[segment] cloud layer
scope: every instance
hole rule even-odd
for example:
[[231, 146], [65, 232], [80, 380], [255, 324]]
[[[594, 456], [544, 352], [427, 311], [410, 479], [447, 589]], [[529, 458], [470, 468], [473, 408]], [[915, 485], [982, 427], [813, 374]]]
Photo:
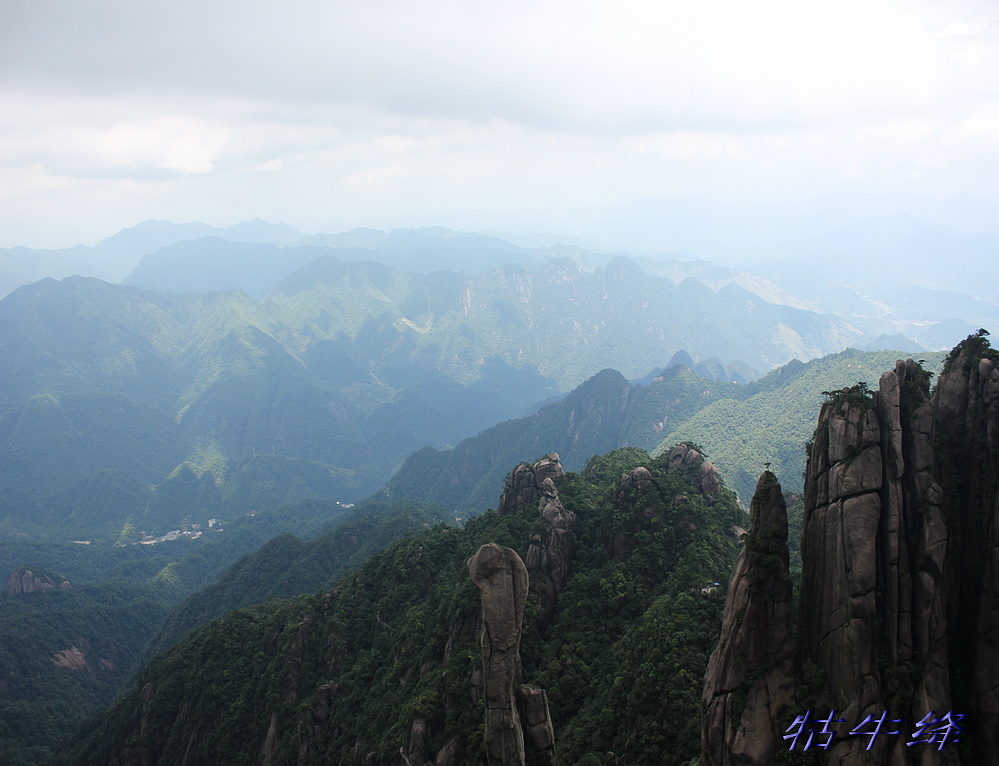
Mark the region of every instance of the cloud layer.
[[889, 196], [943, 196], [970, 193], [993, 197], [999, 158], [999, 17], [993, 3], [846, 2], [821, 4], [785, 1], [739, 2], [426, 2], [95, 2], [11, 0], [0, 13], [0, 246], [70, 244], [152, 217], [230, 222], [260, 216], [314, 228], [332, 223], [498, 225], [514, 220], [569, 228], [579, 207], [653, 197], [704, 196], [745, 203], [846, 190]]

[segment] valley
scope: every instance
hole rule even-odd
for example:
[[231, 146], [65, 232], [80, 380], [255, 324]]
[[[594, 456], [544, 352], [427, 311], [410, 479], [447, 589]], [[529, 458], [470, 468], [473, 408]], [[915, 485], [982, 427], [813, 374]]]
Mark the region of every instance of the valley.
[[574, 2], [147, 2], [3, 0], [0, 20], [0, 766], [966, 766], [999, 763], [999, 357], [989, 336], [999, 328], [999, 15], [995, 2]]
[[[112, 756], [88, 743], [87, 725], [54, 756], [84, 715], [97, 714], [146, 667], [153, 667], [222, 618], [267, 626], [309, 593], [336, 593], [357, 576], [375, 605], [370, 630], [422, 637], [450, 630], [446, 640], [385, 639], [419, 664], [419, 681], [403, 680], [404, 697], [349, 703], [369, 713], [382, 733], [372, 740], [352, 721], [355, 742], [323, 736], [298, 747], [348, 762], [365, 746], [382, 761], [402, 743], [414, 759], [449, 750], [468, 758], [482, 747], [448, 677], [473, 673], [474, 653], [455, 666], [455, 641], [470, 642], [477, 623], [455, 559], [423, 573], [426, 615], [383, 592], [386, 574], [362, 574], [381, 554], [406, 571], [424, 535], [436, 546], [499, 544], [518, 551], [535, 579], [525, 647], [557, 713], [550, 722], [571, 762], [592, 763], [597, 741], [647, 763], [664, 746], [685, 762], [697, 752], [696, 725], [668, 745], [652, 730], [639, 739], [626, 721], [666, 715], [660, 703], [628, 701], [594, 680], [554, 683], [556, 658], [570, 645], [583, 666], [614, 674], [651, 673], [677, 706], [669, 715], [699, 721], [697, 694], [677, 695], [676, 671], [633, 668], [634, 654], [668, 623], [687, 678], [703, 672], [721, 617], [727, 576], [760, 470], [774, 470], [792, 499], [791, 528], [801, 529], [803, 478], [816, 409], [835, 391], [878, 376], [913, 349], [856, 350], [878, 341], [839, 317], [813, 311], [759, 279], [706, 265], [652, 264], [641, 258], [554, 254], [437, 230], [343, 235], [348, 240], [250, 246], [218, 238], [170, 244], [143, 259], [120, 285], [79, 276], [24, 285], [0, 300], [0, 375], [0, 566], [15, 573], [26, 564], [73, 588], [6, 593], [0, 603], [7, 627], [0, 639], [2, 689], [0, 751], [11, 764], [100, 762]], [[533, 515], [543, 483], [522, 471], [547, 454], [555, 458], [558, 505], [581, 524], [562, 554]], [[407, 271], [357, 258], [359, 240], [389, 255], [411, 248], [443, 263], [495, 257], [498, 265], [479, 271]], [[632, 474], [646, 492], [649, 470], [659, 498], [635, 517], [616, 484]], [[345, 677], [375, 678], [389, 663], [357, 640], [343, 651], [360, 652]], [[210, 752], [203, 759], [242, 760], [243, 735]], [[930, 373], [940, 373], [946, 352], [923, 350], [918, 357]], [[260, 723], [212, 720], [203, 722], [245, 732]], [[265, 603], [276, 615], [226, 618]], [[467, 615], [458, 623], [437, 613], [445, 603]], [[682, 521], [695, 495], [700, 521]], [[265, 683], [278, 670], [246, 669]], [[665, 524], [646, 530], [638, 520], [649, 516]], [[584, 630], [593, 608], [607, 615]], [[284, 758], [277, 733], [269, 757]], [[676, 444], [697, 457], [685, 463]]]

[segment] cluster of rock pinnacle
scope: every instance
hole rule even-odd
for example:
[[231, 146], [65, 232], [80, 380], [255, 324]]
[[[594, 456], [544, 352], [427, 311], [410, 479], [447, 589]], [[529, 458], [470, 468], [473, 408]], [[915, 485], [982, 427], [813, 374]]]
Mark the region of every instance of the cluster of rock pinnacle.
[[[806, 470], [799, 595], [793, 612], [787, 550], [787, 512], [776, 476], [766, 471], [761, 477], [751, 507], [751, 528], [731, 578], [721, 637], [704, 679], [703, 766], [771, 764], [788, 748], [787, 731], [804, 711], [842, 721], [808, 753], [820, 764], [876, 764], [999, 763], [999, 528], [996, 517], [999, 479], [999, 370], [974, 337], [959, 346], [930, 396], [925, 372], [912, 360], [902, 361], [882, 376], [875, 392], [862, 387], [833, 393], [821, 411]], [[919, 721], [948, 713], [964, 716], [949, 742], [913, 739]], [[887, 713], [885, 733], [875, 738], [857, 726], [866, 720], [876, 721]]]

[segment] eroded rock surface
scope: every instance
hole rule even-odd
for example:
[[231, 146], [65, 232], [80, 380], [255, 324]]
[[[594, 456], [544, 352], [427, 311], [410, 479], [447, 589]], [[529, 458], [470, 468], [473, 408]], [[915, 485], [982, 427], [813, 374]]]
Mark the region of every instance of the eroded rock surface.
[[528, 589], [527, 569], [517, 553], [511, 549], [494, 544], [482, 545], [468, 563], [469, 574], [481, 593], [482, 629], [480, 639], [484, 676], [483, 688], [486, 705], [485, 738], [489, 766], [522, 766], [525, 762], [524, 740], [515, 693], [521, 679], [520, 647], [522, 624]]
[[540, 605], [539, 626], [543, 627], [554, 610], [557, 599], [564, 588], [570, 573], [571, 549], [571, 533], [576, 521], [575, 514], [563, 506], [556, 487], [551, 477], [546, 476], [541, 485], [538, 512], [545, 523], [542, 533], [532, 537], [528, 553], [527, 565], [529, 569], [538, 573], [531, 585], [540, 593]]
[[523, 510], [533, 505], [543, 493], [543, 485], [546, 479], [556, 479], [562, 476], [564, 472], [558, 453], [553, 452], [532, 464], [520, 463], [509, 475], [497, 509], [498, 515], [503, 516], [514, 511]]
[[940, 378], [932, 400], [935, 428], [934, 441], [942, 491], [940, 507], [947, 526], [948, 539], [945, 599], [948, 607], [948, 636], [955, 668], [970, 687], [967, 703], [982, 763], [999, 763], [999, 732], [995, 729], [999, 714], [999, 522], [997, 518], [999, 471], [999, 357], [981, 337], [971, 336], [950, 361], [949, 371]]
[[555, 737], [545, 690], [531, 685], [520, 685], [516, 692], [524, 737], [526, 766], [557, 766], [555, 751]]
[[468, 563], [470, 576], [480, 590], [482, 609], [482, 628], [480, 643], [483, 661], [482, 691], [486, 704], [485, 744], [488, 766], [557, 766], [554, 733], [545, 692], [538, 687], [521, 684], [521, 662], [519, 653], [524, 612], [529, 586], [527, 568], [514, 550], [494, 544], [482, 545]]
[[688, 444], [681, 444], [676, 446], [671, 450], [668, 460], [668, 467], [672, 470], [696, 470], [695, 484], [707, 500], [711, 501], [717, 499], [722, 487], [721, 479], [716, 467], [697, 449]]
[[26, 566], [20, 566], [9, 578], [5, 592], [10, 595], [22, 595], [38, 591], [55, 590], [73, 590], [70, 581], [57, 575], [38, 571]]
[[[833, 393], [820, 413], [806, 473], [799, 616], [794, 643], [795, 704], [840, 717], [832, 747], [814, 754], [816, 764], [888, 764], [999, 763], [999, 545], [999, 356], [978, 333], [955, 349], [930, 398], [927, 373], [913, 360], [900, 361], [880, 378], [876, 392], [860, 386]], [[751, 668], [760, 627], [751, 593], [752, 529], [731, 581], [722, 637], [705, 678], [704, 764], [765, 764], [769, 732], [755, 706], [772, 714], [771, 688], [732, 663], [732, 658], [745, 658]], [[962, 745], [908, 744], [920, 721], [930, 712], [962, 714]], [[849, 732], [886, 711], [899, 735], [879, 736], [868, 751], [871, 737]], [[767, 641], [774, 652], [782, 643], [781, 611], [768, 605]], [[745, 709], [732, 711], [732, 689], [745, 691]], [[795, 718], [787, 712], [778, 724], [786, 730]], [[757, 660], [759, 669], [776, 656]]]
[[[844, 720], [844, 735], [866, 718], [887, 711], [910, 728], [932, 709], [942, 713], [953, 709], [949, 661], [948, 609], [945, 598], [950, 540], [943, 513], [939, 471], [935, 458], [934, 411], [928, 396], [927, 377], [916, 363], [907, 359], [883, 375], [872, 397], [854, 389], [832, 399], [822, 409], [806, 476], [798, 646], [800, 664], [819, 668], [826, 681], [820, 695]], [[841, 736], [827, 752], [828, 763], [909, 763], [918, 752], [907, 746], [907, 736], [878, 737], [869, 751], [870, 738]], [[939, 763], [940, 751], [919, 748], [919, 763]]]
[[751, 526], [746, 545], [738, 557], [729, 585], [720, 640], [710, 659], [706, 675], [703, 698], [705, 707], [702, 742], [702, 763], [708, 766], [736, 763], [757, 766], [773, 763], [777, 752], [784, 749], [782, 721], [794, 698], [791, 583], [788, 573], [787, 533], [788, 526], [785, 502], [775, 475], [766, 471], [760, 478], [751, 505]]

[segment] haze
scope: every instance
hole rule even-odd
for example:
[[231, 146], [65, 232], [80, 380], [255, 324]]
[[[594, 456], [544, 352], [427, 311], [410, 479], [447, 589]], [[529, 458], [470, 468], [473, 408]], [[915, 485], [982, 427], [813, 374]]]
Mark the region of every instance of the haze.
[[[60, 247], [89, 243], [148, 218], [228, 224], [260, 216], [308, 231], [337, 231], [359, 225], [379, 227], [441, 225], [466, 230], [551, 231], [594, 239], [614, 239], [616, 213], [653, 218], [672, 202], [691, 198], [741, 209], [846, 199], [868, 210], [917, 210], [911, 200], [953, 200], [947, 209], [973, 229], [986, 228], [999, 202], [999, 14], [990, 2], [659, 2], [364, 2], [96, 2], [6, 0], [0, 14], [0, 246]], [[665, 227], [653, 228], [628, 246], [676, 248]]]

